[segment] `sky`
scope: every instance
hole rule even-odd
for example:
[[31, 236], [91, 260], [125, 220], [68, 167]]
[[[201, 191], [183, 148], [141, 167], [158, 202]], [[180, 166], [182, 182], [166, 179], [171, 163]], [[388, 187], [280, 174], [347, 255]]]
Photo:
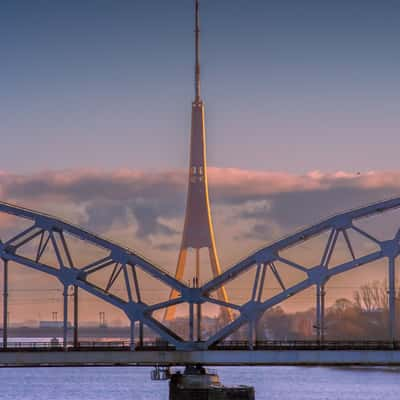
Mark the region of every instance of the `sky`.
[[[345, 170], [396, 169], [399, 118], [400, 56], [398, 49], [400, 4], [396, 1], [354, 0], [217, 1], [201, 0], [203, 96], [206, 103], [210, 166], [296, 172]], [[108, 0], [61, 1], [39, 0], [32, 1], [4, 0], [0, 6], [0, 80], [1, 84], [0, 133], [8, 145], [1, 162], [2, 169], [24, 173], [40, 170], [91, 167], [106, 169], [119, 167], [147, 169], [182, 168], [187, 165], [188, 134], [191, 102], [193, 95], [193, 2], [189, 0], [160, 1]]]
[[[398, 50], [400, 3], [396, 1], [348, 0], [220, 1], [201, 0], [201, 31], [202, 95], [205, 102], [210, 190], [217, 242], [223, 268], [227, 268], [253, 249], [331, 214], [399, 194], [400, 174], [398, 159], [400, 116], [400, 56]], [[126, 244], [174, 271], [182, 227], [185, 201], [191, 104], [193, 97], [193, 2], [188, 0], [161, 1], [59, 0], [2, 0], [0, 4], [0, 137], [2, 145], [0, 165], [0, 199], [61, 216]], [[25, 290], [28, 276], [34, 288], [45, 287], [42, 277], [16, 268], [14, 290]], [[14, 314], [25, 319], [24, 301], [14, 294]], [[10, 222], [0, 216], [0, 233], [5, 234]], [[365, 280], [380, 279], [381, 275], [370, 271]], [[50, 314], [52, 306], [42, 308], [41, 319]], [[352, 296], [350, 289], [337, 295]]]

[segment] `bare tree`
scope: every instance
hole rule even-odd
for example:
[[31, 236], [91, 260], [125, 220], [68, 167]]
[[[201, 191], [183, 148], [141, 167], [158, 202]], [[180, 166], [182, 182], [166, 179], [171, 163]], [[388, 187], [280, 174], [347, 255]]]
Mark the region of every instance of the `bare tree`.
[[387, 285], [386, 281], [374, 281], [368, 283], [361, 286], [360, 289], [354, 292], [354, 303], [357, 308], [361, 310], [370, 312], [380, 310], [388, 310], [388, 302]]

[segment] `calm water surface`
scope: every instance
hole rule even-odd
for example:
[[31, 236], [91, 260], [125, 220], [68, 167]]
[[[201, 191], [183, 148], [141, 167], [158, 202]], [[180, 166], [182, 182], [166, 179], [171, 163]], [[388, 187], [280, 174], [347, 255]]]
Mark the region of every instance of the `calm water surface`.
[[[257, 400], [399, 400], [400, 396], [400, 369], [384, 369], [380, 368], [350, 369], [290, 367], [242, 367], [238, 368], [219, 368], [218, 371], [221, 379], [225, 385], [245, 384], [255, 386]], [[0, 369], [0, 400], [168, 400], [168, 388], [166, 382], [150, 382], [150, 368], [117, 367], [107, 368], [40, 368]]]

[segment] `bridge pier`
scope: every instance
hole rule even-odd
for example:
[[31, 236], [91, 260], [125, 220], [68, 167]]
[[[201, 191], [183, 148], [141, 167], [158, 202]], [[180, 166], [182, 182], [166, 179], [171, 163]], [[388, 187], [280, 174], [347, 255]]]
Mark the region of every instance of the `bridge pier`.
[[232, 387], [227, 387], [221, 384], [217, 371], [209, 370], [200, 365], [186, 365], [183, 373], [179, 371], [170, 376], [169, 369], [167, 371], [156, 368], [152, 373], [152, 380], [164, 380], [170, 377], [169, 392], [169, 400], [185, 400], [189, 399], [208, 400], [208, 399], [219, 400], [233, 399], [238, 400], [255, 400], [255, 392], [253, 387], [245, 386], [244, 385]]
[[3, 348], [7, 349], [8, 339], [8, 260], [3, 259]]

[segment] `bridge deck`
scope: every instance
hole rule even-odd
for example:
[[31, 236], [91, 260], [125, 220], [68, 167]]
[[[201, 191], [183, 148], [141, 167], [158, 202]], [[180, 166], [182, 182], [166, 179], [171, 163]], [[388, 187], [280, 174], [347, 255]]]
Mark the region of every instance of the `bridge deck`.
[[341, 366], [353, 366], [357, 365], [374, 366], [400, 366], [400, 350], [379, 349], [353, 350], [332, 350], [320, 349], [300, 350], [296, 349], [288, 350], [277, 349], [273, 350], [222, 350], [188, 351], [157, 350], [147, 351], [131, 351], [124, 349], [85, 349], [64, 351], [60, 349], [10, 349], [0, 352], [0, 367], [55, 366], [157, 366], [176, 366], [190, 364], [200, 364], [212, 366], [239, 366], [243, 365], [256, 366], [286, 366], [291, 365], [330, 366], [334, 365]]

